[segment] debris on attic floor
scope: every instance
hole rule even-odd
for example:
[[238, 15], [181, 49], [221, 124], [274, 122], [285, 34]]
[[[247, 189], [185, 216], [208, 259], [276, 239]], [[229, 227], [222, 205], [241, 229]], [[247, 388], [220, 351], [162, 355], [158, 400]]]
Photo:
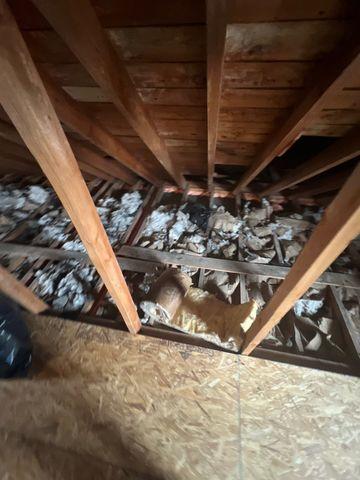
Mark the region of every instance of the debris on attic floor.
[[[255, 265], [291, 266], [322, 215], [322, 207], [294, 206], [285, 202], [279, 203], [275, 200], [244, 201], [238, 206], [232, 198], [216, 198], [211, 201], [206, 197], [190, 195], [183, 204], [181, 195], [165, 193], [143, 219], [138, 216], [145, 200], [146, 190], [125, 190], [119, 186], [104, 182], [89, 184], [100, 216], [111, 241], [116, 250], [121, 247], [123, 237], [128, 239], [132, 228], [139, 228], [136, 241], [139, 246], [175, 254], [190, 254], [194, 256], [229, 260], [236, 259]], [[262, 343], [264, 348], [301, 355], [313, 355], [319, 358], [330, 358], [341, 363], [346, 355], [346, 347], [335, 316], [326, 300], [327, 291], [326, 287], [313, 289], [297, 302], [294, 309], [279, 323]], [[57, 312], [87, 312], [96, 301], [101, 284], [98, 274], [92, 266], [75, 260], [52, 262], [24, 262], [3, 257], [2, 262], [8, 266]], [[279, 279], [254, 275], [243, 275], [245, 286], [241, 287], [241, 275], [182, 265], [177, 271], [190, 276], [192, 284], [189, 298], [198, 292], [210, 302], [224, 302], [230, 309], [251, 300], [256, 301], [260, 311], [279, 285]], [[25, 241], [44, 247], [56, 247], [71, 251], [84, 251], [83, 246], [64, 210], [52, 199], [51, 190], [46, 186], [43, 204], [34, 204], [34, 210], [28, 209], [31, 226]], [[144, 324], [148, 324], [148, 318], [141, 307], [161, 274], [161, 269], [156, 273], [125, 271], [127, 282]], [[116, 318], [117, 310], [112, 300], [106, 294], [104, 300], [97, 308], [97, 314], [106, 318]], [[341, 255], [331, 267], [332, 271], [347, 274], [356, 274], [356, 267], [346, 268]], [[36, 186], [31, 184], [32, 190], [25, 185], [23, 194], [16, 193], [17, 197], [29, 196]], [[236, 349], [236, 343], [223, 343], [219, 339], [214, 342], [226, 348]], [[352, 256], [358, 246], [353, 241]], [[290, 246], [295, 250], [290, 257]], [[344, 252], [343, 256], [350, 258], [348, 252]], [[355, 309], [352, 302], [349, 309]], [[275, 239], [279, 242], [276, 248]]]

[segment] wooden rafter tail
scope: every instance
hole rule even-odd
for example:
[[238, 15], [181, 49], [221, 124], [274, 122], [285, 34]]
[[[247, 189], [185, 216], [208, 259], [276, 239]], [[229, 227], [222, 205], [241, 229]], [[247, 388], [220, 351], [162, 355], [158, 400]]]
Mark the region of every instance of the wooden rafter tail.
[[135, 87], [126, 69], [124, 62], [113, 48], [104, 31], [89, 0], [79, 0], [75, 2], [71, 0], [60, 0], [56, 2], [49, 0], [31, 0], [58, 33], [88, 71], [95, 81], [103, 90], [152, 152], [161, 164], [179, 186], [183, 187], [184, 179], [181, 173], [173, 163], [163, 139], [159, 136], [153, 121], [145, 105]]
[[123, 146], [119, 139], [113, 135], [99, 122], [95, 119], [89, 116], [85, 108], [77, 101], [72, 98], [67, 92], [57, 85], [44, 69], [44, 66], [40, 66], [39, 71], [49, 96], [57, 114], [61, 121], [73, 130], [85, 138], [94, 145], [112, 157], [123, 166], [128, 168], [141, 177], [153, 184], [160, 185], [160, 181], [149, 169]]
[[38, 162], [68, 213], [91, 259], [113, 298], [131, 332], [137, 332], [141, 326], [134, 303], [92, 199], [88, 190], [69, 144], [29, 52], [5, 0], [0, 0], [0, 102], [27, 146]]
[[360, 232], [360, 194], [359, 190], [360, 178], [360, 165], [358, 165], [336, 197], [326, 210], [322, 220], [316, 228], [293, 266], [286, 277], [247, 333], [242, 353], [250, 354], [253, 350], [267, 335], [271, 330], [293, 306], [295, 302], [299, 299]]
[[211, 0], [207, 0], [207, 123], [208, 135], [207, 134], [208, 185], [210, 190], [213, 185], [213, 180], [216, 152], [221, 94], [225, 45], [226, 38], [227, 18], [227, 0], [219, 0], [215, 2]]
[[333, 144], [312, 158], [307, 161], [297, 168], [291, 173], [285, 176], [280, 180], [267, 188], [261, 193], [264, 196], [274, 192], [279, 192], [320, 174], [360, 155], [360, 126], [357, 126], [346, 135], [333, 143]]
[[360, 32], [358, 27], [355, 32], [328, 57], [319, 66], [313, 77], [311, 85], [305, 93], [301, 102], [293, 109], [291, 114], [285, 121], [278, 131], [273, 134], [241, 178], [233, 193], [237, 193], [243, 189], [277, 156], [281, 155], [300, 137], [305, 129], [326, 105], [329, 99], [335, 94], [342, 90], [346, 83], [359, 66], [360, 60]]
[[28, 288], [22, 283], [18, 280], [5, 268], [0, 265], [0, 290], [16, 302], [32, 313], [37, 314], [49, 309], [49, 307], [45, 302], [40, 299]]

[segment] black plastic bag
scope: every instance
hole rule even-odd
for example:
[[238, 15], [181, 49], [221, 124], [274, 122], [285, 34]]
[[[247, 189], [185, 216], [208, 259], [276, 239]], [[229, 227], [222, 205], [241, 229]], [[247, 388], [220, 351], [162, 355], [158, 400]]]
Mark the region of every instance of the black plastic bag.
[[13, 302], [5, 296], [0, 295], [0, 378], [23, 377], [27, 375], [31, 363], [32, 355], [32, 347], [28, 330], [19, 307]]

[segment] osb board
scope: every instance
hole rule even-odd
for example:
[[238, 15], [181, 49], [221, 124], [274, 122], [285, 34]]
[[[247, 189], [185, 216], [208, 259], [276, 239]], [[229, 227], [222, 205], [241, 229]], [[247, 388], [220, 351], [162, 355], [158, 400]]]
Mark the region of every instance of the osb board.
[[291, 480], [310, 479], [333, 479], [350, 480], [360, 477], [360, 412], [359, 407], [360, 383], [359, 379], [251, 358], [242, 358], [240, 387], [241, 397], [241, 446], [243, 462], [243, 473], [246, 480], [270, 479], [287, 479]]
[[36, 356], [33, 380], [3, 382], [0, 389], [0, 404], [6, 406], [0, 418], [0, 434], [4, 444], [0, 454], [0, 478], [63, 478], [100, 478], [213, 479], [343, 479], [360, 478], [360, 417], [358, 406], [360, 383], [358, 379], [178, 344], [65, 321], [58, 319], [28, 317]]

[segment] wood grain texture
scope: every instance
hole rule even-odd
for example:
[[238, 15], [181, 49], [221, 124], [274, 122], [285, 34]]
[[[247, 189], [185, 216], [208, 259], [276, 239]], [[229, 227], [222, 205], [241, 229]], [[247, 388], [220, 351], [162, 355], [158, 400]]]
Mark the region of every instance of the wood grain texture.
[[262, 192], [262, 195], [266, 195], [273, 192], [279, 192], [285, 189], [309, 179], [354, 158], [360, 154], [360, 127], [356, 127], [347, 135], [334, 143], [314, 157], [306, 161], [292, 172], [281, 179]]
[[358, 165], [343, 187], [325, 212], [323, 218], [313, 232], [289, 273], [247, 333], [242, 353], [250, 354], [253, 350], [266, 336], [270, 331], [292, 307], [295, 303], [318, 278], [360, 232], [360, 196], [359, 192], [360, 172], [360, 165]]
[[9, 297], [29, 311], [36, 314], [44, 311], [49, 308], [47, 304], [40, 299], [29, 289], [19, 281], [5, 268], [0, 265], [0, 290], [4, 293]]
[[[66, 0], [54, 3], [46, 0], [34, 0], [34, 3], [60, 34], [65, 41], [89, 72], [94, 79], [110, 97], [119, 110], [144, 141], [162, 165], [176, 182], [181, 186], [183, 182], [182, 174], [174, 167], [165, 145], [158, 134], [151, 118], [144, 104], [141, 100], [126, 70], [123, 60], [123, 52], [126, 59], [126, 47], [122, 47], [120, 52], [116, 52], [108, 40], [89, 1], [85, 0], [76, 3]], [[81, 19], [78, 15], [79, 8], [82, 12]]]
[[245, 173], [235, 189], [236, 193], [245, 187], [278, 155], [280, 155], [289, 148], [292, 144], [302, 133], [314, 117], [324, 108], [328, 105], [329, 98], [333, 97], [337, 92], [341, 91], [347, 78], [351, 77], [354, 70], [358, 67], [360, 60], [360, 40], [358, 31], [354, 31], [344, 44], [340, 45], [334, 53], [320, 64], [318, 70], [314, 73], [313, 84], [305, 93], [299, 103], [295, 108], [276, 133], [270, 137], [269, 141], [265, 143], [262, 149], [251, 166]]
[[114, 138], [103, 125], [88, 115], [84, 107], [74, 100], [61, 88], [56, 84], [43, 68], [39, 71], [42, 78], [53, 105], [61, 121], [108, 154], [114, 158], [123, 165], [129, 168], [137, 174], [155, 184], [160, 183], [157, 179], [145, 165], [132, 155], [128, 151], [121, 143], [118, 139]]
[[222, 86], [224, 57], [227, 23], [227, 9], [228, 5], [225, 0], [220, 0], [216, 3], [209, 0], [207, 4], [207, 133], [208, 149], [207, 156], [208, 170], [207, 177], [209, 190], [212, 190], [218, 131], [219, 116]]
[[0, 99], [4, 108], [31, 152], [37, 160], [59, 197], [73, 222], [92, 260], [113, 298], [130, 330], [134, 333], [141, 327], [135, 307], [125, 281], [95, 207], [70, 147], [38, 73], [21, 35], [5, 1], [0, 1]]

